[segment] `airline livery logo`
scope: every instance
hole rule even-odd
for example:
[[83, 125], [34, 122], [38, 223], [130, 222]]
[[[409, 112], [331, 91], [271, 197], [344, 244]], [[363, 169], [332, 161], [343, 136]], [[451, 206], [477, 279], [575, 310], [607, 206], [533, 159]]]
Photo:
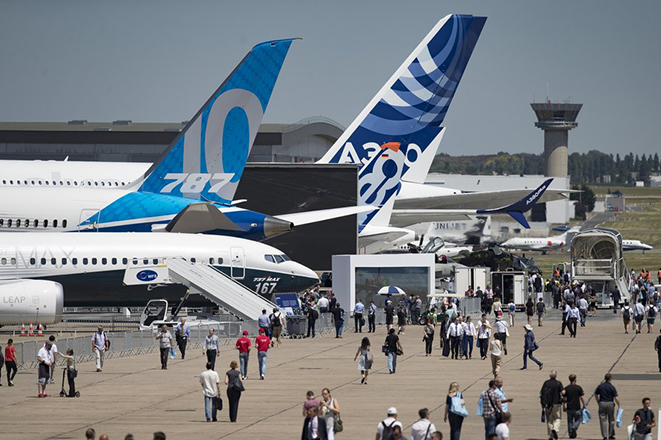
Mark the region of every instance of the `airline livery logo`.
[[152, 270], [142, 270], [136, 274], [136, 278], [141, 281], [145, 282], [152, 281], [158, 278], [158, 273]]

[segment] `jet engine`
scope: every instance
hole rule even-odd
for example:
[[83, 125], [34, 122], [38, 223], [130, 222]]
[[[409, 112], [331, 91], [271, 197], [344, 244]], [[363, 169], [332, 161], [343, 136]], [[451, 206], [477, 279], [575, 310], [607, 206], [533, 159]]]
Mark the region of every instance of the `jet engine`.
[[41, 280], [18, 280], [0, 281], [0, 325], [15, 325], [25, 323], [55, 324], [61, 321], [63, 312], [64, 293], [62, 285], [56, 282]]

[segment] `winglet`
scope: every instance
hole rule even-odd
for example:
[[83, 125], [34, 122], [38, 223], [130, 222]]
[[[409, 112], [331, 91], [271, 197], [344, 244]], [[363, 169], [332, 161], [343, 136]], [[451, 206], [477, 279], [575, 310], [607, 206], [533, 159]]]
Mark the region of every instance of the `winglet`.
[[553, 180], [553, 177], [543, 182], [540, 186], [520, 200], [510, 205], [504, 207], [492, 209], [485, 209], [477, 210], [477, 214], [485, 214], [506, 213], [508, 214], [525, 228], [530, 230], [530, 226], [523, 214], [531, 209], [537, 203], [544, 193], [549, 187]]

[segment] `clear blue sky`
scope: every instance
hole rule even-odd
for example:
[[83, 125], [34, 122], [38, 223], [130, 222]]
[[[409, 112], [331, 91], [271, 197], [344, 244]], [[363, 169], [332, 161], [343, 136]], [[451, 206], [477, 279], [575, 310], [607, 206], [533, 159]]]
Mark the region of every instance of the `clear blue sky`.
[[45, 1], [3, 0], [0, 9], [0, 121], [66, 121], [74, 118], [101, 121], [124, 119], [146, 122], [187, 121], [253, 45], [264, 40], [286, 37], [303, 37], [292, 46], [264, 121], [291, 123], [308, 116], [324, 115], [347, 126], [438, 20], [449, 13], [486, 15], [488, 19], [445, 122], [448, 129], [441, 148], [451, 154], [484, 154], [502, 150], [512, 152], [542, 152], [543, 133], [534, 127], [535, 117], [528, 103], [545, 99], [548, 84], [550, 98], [584, 103], [577, 128], [570, 133], [570, 151], [589, 151], [651, 153], [661, 151], [659, 139], [661, 47], [661, 4], [658, 0], [622, 1], [529, 0], [429, 1], [354, 0], [298, 1], [123, 1]]

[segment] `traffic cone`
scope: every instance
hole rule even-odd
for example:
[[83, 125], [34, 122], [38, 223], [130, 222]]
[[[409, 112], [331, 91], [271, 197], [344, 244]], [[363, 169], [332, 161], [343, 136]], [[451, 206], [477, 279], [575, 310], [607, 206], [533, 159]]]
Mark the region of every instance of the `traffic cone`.
[[34, 337], [33, 325], [31, 322], [29, 325], [29, 331], [28, 336], [30, 337]]
[[24, 324], [24, 322], [22, 322], [21, 328], [21, 332], [20, 336], [23, 337], [27, 336], [26, 335], [26, 328]]
[[38, 337], [42, 337], [43, 335], [43, 326], [40, 322], [38, 326], [38, 331], [37, 335]]

